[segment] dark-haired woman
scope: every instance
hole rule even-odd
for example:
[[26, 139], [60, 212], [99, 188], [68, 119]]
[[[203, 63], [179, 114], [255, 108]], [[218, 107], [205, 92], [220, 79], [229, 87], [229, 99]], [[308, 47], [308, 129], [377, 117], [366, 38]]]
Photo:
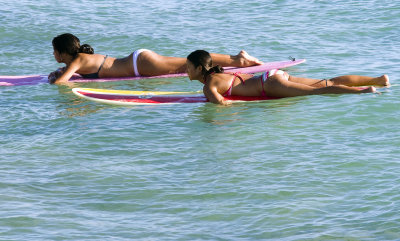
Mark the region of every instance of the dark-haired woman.
[[250, 74], [238, 74], [240, 73], [231, 74], [223, 73], [223, 69], [218, 66], [213, 66], [211, 55], [207, 52], [203, 50], [196, 50], [187, 57], [187, 71], [188, 75], [191, 80], [198, 80], [204, 84], [203, 91], [210, 102], [225, 105], [229, 103], [224, 100], [224, 96], [260, 96], [283, 97], [290, 97], [306, 95], [325, 94], [361, 93], [376, 92], [375, 87], [359, 88], [352, 86], [378, 85], [376, 86], [389, 86], [389, 79], [386, 74], [376, 78], [364, 76], [352, 75], [341, 76], [330, 79], [317, 80], [292, 76], [280, 70], [272, 70], [259, 76], [254, 76]]
[[[183, 73], [186, 69], [186, 58], [162, 56], [150, 50], [142, 49], [137, 50], [128, 56], [123, 58], [114, 58], [106, 55], [96, 54], [88, 44], [80, 45], [80, 40], [72, 34], [66, 33], [54, 38], [52, 42], [54, 51], [54, 56], [57, 62], [66, 64], [66, 66], [57, 70], [49, 75], [49, 81], [56, 84], [66, 82], [71, 78], [74, 73], [78, 73], [85, 78], [129, 77], [138, 76], [153, 76], [174, 73]], [[243, 67], [262, 64], [262, 62], [246, 53], [245, 51], [241, 51], [238, 55], [234, 56], [219, 54], [211, 54], [214, 63], [224, 66], [230, 66]]]

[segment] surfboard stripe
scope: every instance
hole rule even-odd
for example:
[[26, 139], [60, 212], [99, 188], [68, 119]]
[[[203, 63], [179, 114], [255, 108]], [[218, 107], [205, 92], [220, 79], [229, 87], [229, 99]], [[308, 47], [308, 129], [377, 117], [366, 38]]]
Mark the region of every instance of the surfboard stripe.
[[198, 94], [203, 92], [201, 91], [187, 92], [183, 92], [163, 91], [141, 91], [121, 90], [103, 89], [87, 88], [80, 88], [86, 92], [92, 92], [108, 94], [123, 95], [175, 95], [194, 94]]

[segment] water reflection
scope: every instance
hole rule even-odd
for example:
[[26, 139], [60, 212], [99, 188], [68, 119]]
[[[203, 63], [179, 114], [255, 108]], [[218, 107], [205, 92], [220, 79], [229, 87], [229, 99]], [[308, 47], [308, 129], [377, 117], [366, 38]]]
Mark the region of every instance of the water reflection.
[[296, 97], [294, 98], [284, 98], [275, 100], [271, 100], [260, 102], [256, 102], [234, 103], [230, 106], [226, 106], [216, 105], [211, 103], [207, 103], [198, 107], [192, 111], [190, 117], [200, 122], [215, 125], [224, 125], [228, 124], [237, 123], [253, 118], [253, 116], [261, 116], [272, 115], [279, 112], [285, 111], [285, 109], [291, 106], [295, 105], [299, 103], [308, 97]]
[[105, 105], [100, 105], [90, 101], [88, 101], [73, 94], [72, 92], [72, 88], [81, 87], [81, 84], [73, 83], [69, 83], [71, 84], [57, 86], [59, 95], [58, 98], [58, 102], [57, 109], [60, 115], [68, 117], [85, 116], [91, 114], [108, 107]]

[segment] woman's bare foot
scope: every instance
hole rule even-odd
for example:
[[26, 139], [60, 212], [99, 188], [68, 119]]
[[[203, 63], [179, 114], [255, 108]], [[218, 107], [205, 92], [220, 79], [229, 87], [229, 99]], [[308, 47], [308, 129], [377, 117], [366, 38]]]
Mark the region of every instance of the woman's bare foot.
[[380, 78], [383, 79], [383, 86], [390, 87], [390, 82], [389, 78], [387, 74], [382, 75]]
[[374, 78], [373, 79], [374, 84], [373, 85], [377, 86], [381, 86], [390, 87], [390, 83], [389, 78], [387, 74], [384, 74], [384, 75]]
[[259, 65], [263, 64], [263, 62], [254, 57], [249, 55], [246, 51], [243, 50], [239, 52], [238, 55], [234, 56], [233, 55], [235, 66], [242, 67], [246, 67], [250, 66]]

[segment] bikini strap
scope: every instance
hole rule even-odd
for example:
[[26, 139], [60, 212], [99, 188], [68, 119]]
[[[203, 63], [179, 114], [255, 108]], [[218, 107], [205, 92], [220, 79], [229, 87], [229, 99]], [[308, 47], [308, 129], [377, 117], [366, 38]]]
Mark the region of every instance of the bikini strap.
[[106, 59], [107, 59], [108, 55], [107, 54], [104, 58], [104, 59], [97, 72], [97, 75], [101, 69], [102, 68], [104, 64]]
[[322, 79], [323, 82], [324, 80], [327, 88], [328, 86], [328, 79]]
[[268, 78], [264, 77], [266, 76], [264, 75], [268, 73], [264, 73], [264, 74], [260, 76], [261, 88], [262, 86], [261, 96], [265, 97], [266, 95], [264, 88], [264, 80]]
[[234, 76], [240, 79], [243, 84], [245, 83], [245, 82], [241, 76], [238, 74], [241, 72], [237, 72], [233, 73]]

